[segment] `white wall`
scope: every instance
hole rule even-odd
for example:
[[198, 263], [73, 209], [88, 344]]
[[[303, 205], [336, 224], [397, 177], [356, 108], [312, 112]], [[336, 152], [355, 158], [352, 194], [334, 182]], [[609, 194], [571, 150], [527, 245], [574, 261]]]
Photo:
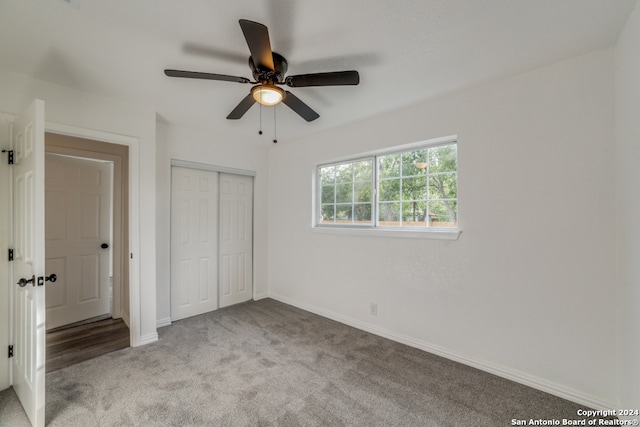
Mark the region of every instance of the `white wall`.
[[190, 129], [159, 123], [157, 131], [158, 142], [157, 151], [157, 261], [158, 268], [157, 283], [157, 317], [159, 326], [168, 324], [170, 320], [170, 218], [171, 159], [207, 164], [222, 167], [255, 171], [254, 193], [254, 298], [259, 299], [267, 296], [267, 225], [268, 145], [260, 145], [238, 140], [234, 135], [214, 134], [205, 131]]
[[139, 259], [132, 265], [139, 266], [139, 272], [132, 271], [140, 277], [140, 315], [134, 328], [134, 344], [140, 344], [157, 340], [155, 303], [145, 304], [145, 301], [156, 301], [155, 226], [155, 139], [155, 112], [148, 107], [132, 105], [49, 83], [26, 76], [0, 70], [0, 111], [12, 114], [20, 112], [35, 98], [43, 99], [45, 103], [45, 120], [50, 123], [132, 137], [139, 139], [139, 200], [135, 207], [139, 209], [140, 214], [139, 235], [133, 240], [139, 240], [140, 252], [133, 255]]
[[[615, 407], [618, 399], [617, 368], [615, 254], [614, 109], [613, 50], [602, 50], [506, 79], [279, 146], [270, 151], [269, 208], [269, 295], [275, 298], [462, 361], [594, 407]], [[455, 134], [459, 139], [459, 222], [463, 233], [457, 241], [328, 235], [311, 231], [312, 177], [316, 164], [381, 148]], [[378, 303], [378, 316], [369, 315], [369, 302]]]
[[635, 10], [630, 16], [618, 40], [615, 51], [616, 142], [617, 222], [618, 226], [617, 241], [619, 297], [620, 343], [620, 362], [621, 402], [623, 408], [640, 408], [640, 309], [640, 222], [640, 196], [637, 188], [640, 182], [640, 61], [639, 49], [640, 45], [640, 10], [637, 5]]

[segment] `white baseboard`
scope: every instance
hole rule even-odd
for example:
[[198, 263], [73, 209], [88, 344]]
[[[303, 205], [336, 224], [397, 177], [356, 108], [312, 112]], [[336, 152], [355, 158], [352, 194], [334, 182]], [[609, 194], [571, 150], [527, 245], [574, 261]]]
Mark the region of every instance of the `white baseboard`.
[[501, 377], [536, 389], [579, 404], [590, 408], [602, 410], [618, 408], [619, 404], [602, 400], [553, 382], [516, 370], [487, 362], [476, 360], [470, 357], [457, 354], [442, 347], [401, 334], [315, 306], [298, 301], [269, 291], [269, 297], [287, 304], [379, 336], [452, 360]]
[[[132, 344], [133, 347], [137, 347], [157, 341], [158, 341], [158, 336], [157, 332], [145, 335], [138, 338], [137, 343], [134, 338], [134, 342]], [[125, 312], [122, 312], [122, 318], [126, 325], [131, 330], [129, 314]]]
[[267, 298], [269, 297], [269, 294], [265, 292], [265, 293], [254, 294], [253, 297], [253, 298], [255, 301]]
[[136, 345], [134, 346], [141, 346], [152, 343], [158, 341], [158, 335], [156, 331], [155, 333], [151, 333], [146, 335], [140, 336], [138, 341]]
[[161, 319], [157, 319], [156, 323], [156, 327], [159, 328], [160, 328], [171, 325], [172, 323], [171, 318], [169, 317], [168, 317]]

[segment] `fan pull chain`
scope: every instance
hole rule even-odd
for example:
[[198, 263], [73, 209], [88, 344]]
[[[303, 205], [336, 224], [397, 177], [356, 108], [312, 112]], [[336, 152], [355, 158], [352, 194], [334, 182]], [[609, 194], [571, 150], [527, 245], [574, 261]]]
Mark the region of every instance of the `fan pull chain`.
[[273, 143], [277, 143], [278, 142], [277, 139], [276, 115], [276, 106], [273, 107], [274, 113], [274, 136]]
[[262, 129], [262, 105], [263, 104], [259, 103], [259, 130], [258, 134], [261, 135], [263, 134]]

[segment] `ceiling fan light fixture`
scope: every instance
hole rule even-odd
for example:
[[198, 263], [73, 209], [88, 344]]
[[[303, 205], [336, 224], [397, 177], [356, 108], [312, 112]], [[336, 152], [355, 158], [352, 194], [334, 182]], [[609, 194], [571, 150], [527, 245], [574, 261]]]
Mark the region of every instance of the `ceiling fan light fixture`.
[[251, 89], [251, 93], [256, 102], [266, 106], [273, 106], [279, 103], [284, 99], [285, 93], [284, 91], [276, 86], [269, 84], [263, 84], [261, 85], [255, 86]]

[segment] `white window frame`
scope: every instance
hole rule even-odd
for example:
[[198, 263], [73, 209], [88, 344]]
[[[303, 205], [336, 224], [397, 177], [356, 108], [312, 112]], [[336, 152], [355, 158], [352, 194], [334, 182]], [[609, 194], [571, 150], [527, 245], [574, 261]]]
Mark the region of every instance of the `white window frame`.
[[[417, 142], [361, 154], [356, 156], [333, 160], [316, 165], [313, 176], [313, 208], [312, 231], [327, 234], [340, 234], [370, 236], [375, 236], [456, 240], [461, 235], [459, 216], [459, 204], [457, 203], [456, 215], [457, 227], [438, 228], [434, 227], [401, 227], [378, 226], [378, 207], [379, 203], [378, 196], [378, 157], [402, 153], [413, 150], [433, 148], [446, 145], [455, 144], [457, 149], [459, 145], [457, 136], [446, 137]], [[320, 222], [321, 208], [322, 204], [321, 197], [321, 191], [322, 183], [320, 177], [320, 169], [324, 167], [348, 163], [353, 163], [372, 160], [372, 225], [324, 223]], [[459, 162], [456, 160], [456, 178], [459, 182]], [[459, 202], [459, 196], [455, 201]]]

